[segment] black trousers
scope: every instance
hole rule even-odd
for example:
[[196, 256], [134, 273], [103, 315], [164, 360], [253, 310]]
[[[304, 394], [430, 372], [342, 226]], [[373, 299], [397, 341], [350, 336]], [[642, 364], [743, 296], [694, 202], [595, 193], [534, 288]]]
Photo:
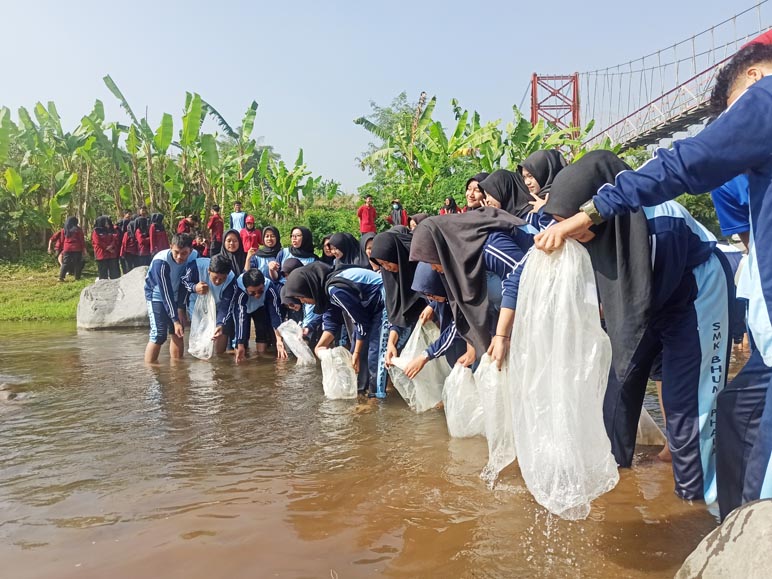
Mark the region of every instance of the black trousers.
[[118, 260], [118, 258], [112, 258], [110, 259], [96, 260], [99, 279], [116, 279], [120, 277], [120, 270]]
[[83, 256], [81, 252], [64, 252], [62, 255], [62, 262], [60, 270], [59, 279], [63, 281], [67, 273], [69, 273], [74, 276], [76, 280], [80, 279], [81, 274], [83, 267]]

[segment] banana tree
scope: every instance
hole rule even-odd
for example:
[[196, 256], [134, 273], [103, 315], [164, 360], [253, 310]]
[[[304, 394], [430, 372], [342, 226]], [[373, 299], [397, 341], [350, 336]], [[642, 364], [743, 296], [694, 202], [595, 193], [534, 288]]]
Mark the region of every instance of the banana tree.
[[265, 149], [262, 153], [258, 169], [258, 175], [260, 180], [268, 184], [269, 190], [265, 198], [269, 201], [271, 210], [275, 217], [283, 217], [288, 210], [293, 211], [296, 217], [300, 215], [300, 193], [306, 184], [302, 180], [312, 173], [306, 168], [303, 159], [303, 149], [300, 150], [293, 169], [289, 169], [283, 161], [276, 162], [271, 160], [269, 151]]
[[6, 235], [11, 234], [16, 237], [18, 245], [18, 251], [20, 258], [24, 253], [24, 243], [25, 235], [32, 227], [40, 227], [45, 225], [45, 218], [29, 201], [39, 188], [40, 184], [36, 183], [26, 186], [22, 177], [14, 168], [8, 167], [4, 173], [4, 184], [0, 189], [0, 211], [5, 217], [4, 222], [1, 227], [6, 230]]

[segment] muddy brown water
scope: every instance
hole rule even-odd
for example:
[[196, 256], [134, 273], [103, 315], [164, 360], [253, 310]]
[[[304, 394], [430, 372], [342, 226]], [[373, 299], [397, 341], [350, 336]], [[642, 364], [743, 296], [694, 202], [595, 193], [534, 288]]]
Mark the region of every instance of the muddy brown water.
[[0, 403], [0, 576], [9, 578], [262, 577], [671, 577], [691, 550], [717, 523], [704, 504], [684, 502], [675, 497], [670, 467], [653, 459], [658, 448], [640, 448], [634, 468], [622, 471], [618, 487], [595, 502], [588, 520], [568, 523], [550, 515], [531, 498], [515, 465], [505, 470], [497, 489], [490, 491], [478, 476], [488, 457], [484, 439], [450, 440], [441, 410], [414, 415], [394, 392], [386, 402], [370, 405], [324, 400], [320, 371], [265, 359], [236, 367], [229, 356], [211, 363], [188, 359], [171, 366], [164, 352], [158, 369], [142, 364], [145, 332], [77, 332], [69, 326], [0, 325], [0, 381], [18, 397]]

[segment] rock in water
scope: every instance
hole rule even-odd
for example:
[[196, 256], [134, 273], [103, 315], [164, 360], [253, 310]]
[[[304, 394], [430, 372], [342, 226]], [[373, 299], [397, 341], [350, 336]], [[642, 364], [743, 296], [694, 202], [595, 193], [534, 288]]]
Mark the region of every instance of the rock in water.
[[721, 579], [733, 577], [748, 579], [768, 577], [772, 568], [772, 498], [749, 503], [733, 511], [726, 519], [722, 525], [706, 536], [686, 560], [676, 575], [676, 579], [690, 579], [694, 578], [709, 579]]
[[127, 274], [115, 280], [100, 280], [82, 290], [77, 310], [77, 327], [81, 329], [102, 329], [136, 327], [149, 327], [146, 302], [144, 294], [144, 281], [148, 267], [142, 266], [134, 269]]

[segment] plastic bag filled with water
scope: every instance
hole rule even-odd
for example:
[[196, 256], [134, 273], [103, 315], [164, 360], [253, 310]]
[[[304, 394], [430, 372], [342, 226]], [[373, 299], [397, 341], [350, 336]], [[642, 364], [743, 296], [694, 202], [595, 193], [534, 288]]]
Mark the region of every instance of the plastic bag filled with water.
[[471, 369], [457, 363], [444, 383], [443, 394], [444, 410], [448, 429], [450, 436], [456, 438], [466, 438], [485, 434], [485, 426], [482, 405]]
[[205, 295], [198, 295], [192, 312], [188, 351], [193, 356], [200, 359], [210, 359], [214, 352], [214, 343], [212, 338], [216, 329], [216, 306], [215, 299], [208, 291]]
[[321, 363], [324, 395], [330, 399], [353, 399], [357, 397], [357, 377], [352, 365], [353, 358], [350, 352], [342, 347], [337, 347], [319, 350], [319, 356]]
[[508, 359], [503, 362], [501, 370], [497, 368], [495, 363], [488, 355], [484, 354], [474, 375], [484, 414], [484, 429], [488, 444], [488, 462], [481, 473], [481, 478], [492, 488], [500, 472], [515, 460], [516, 456], [515, 437], [512, 420], [512, 384], [509, 378], [510, 373]]
[[303, 330], [294, 320], [289, 320], [279, 325], [278, 330], [284, 342], [285, 347], [289, 349], [296, 357], [298, 365], [313, 365], [317, 362], [313, 353], [303, 338], [302, 334]]
[[412, 410], [417, 413], [421, 413], [436, 407], [438, 403], [442, 401], [442, 391], [444, 382], [451, 370], [443, 357], [428, 361], [421, 371], [411, 380], [404, 374], [404, 370], [413, 359], [421, 354], [435, 341], [439, 338], [440, 333], [438, 327], [433, 322], [423, 323], [419, 322], [415, 327], [400, 355], [392, 359], [392, 367], [388, 370], [394, 386]]
[[568, 239], [561, 250], [550, 254], [534, 250], [525, 266], [520, 282], [516, 317], [511, 341], [510, 364], [515, 396], [513, 405], [516, 445], [520, 468], [527, 486], [537, 502], [553, 513], [565, 519], [584, 519], [589, 514], [591, 501], [614, 487], [618, 480], [617, 468], [603, 422], [602, 408], [611, 361], [611, 345], [608, 337], [601, 327], [596, 286], [589, 254], [578, 242]]

